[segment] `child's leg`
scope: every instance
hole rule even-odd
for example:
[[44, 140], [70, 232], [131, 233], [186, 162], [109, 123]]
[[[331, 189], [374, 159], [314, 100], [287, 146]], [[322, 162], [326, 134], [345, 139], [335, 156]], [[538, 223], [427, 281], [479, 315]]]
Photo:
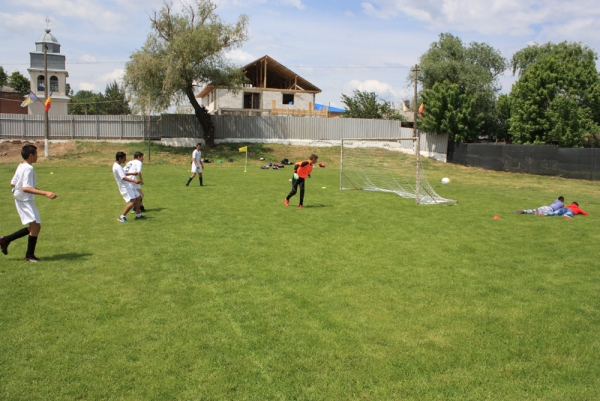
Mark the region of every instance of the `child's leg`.
[[26, 253], [26, 258], [35, 257], [35, 250], [39, 233], [41, 229], [41, 224], [36, 222], [31, 222], [29, 228], [28, 247]]
[[200, 186], [203, 186], [203, 177], [201, 171], [199, 174], [198, 172], [199, 178], [199, 180]]
[[134, 205], [133, 201], [129, 201], [126, 205], [124, 211], [123, 210], [122, 216], [126, 216], [129, 211], [134, 207]]

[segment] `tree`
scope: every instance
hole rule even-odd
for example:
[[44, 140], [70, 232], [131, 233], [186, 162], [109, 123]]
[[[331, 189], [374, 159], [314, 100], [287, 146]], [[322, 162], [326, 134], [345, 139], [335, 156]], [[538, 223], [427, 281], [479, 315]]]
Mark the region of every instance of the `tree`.
[[[472, 140], [483, 134], [495, 137], [497, 130], [495, 119], [496, 96], [500, 89], [498, 78], [507, 68], [507, 62], [501, 55], [499, 51], [484, 43], [471, 42], [467, 47], [462, 43], [461, 39], [448, 33], [444, 33], [439, 36], [438, 42], [432, 43], [428, 51], [420, 57], [418, 79], [422, 86], [422, 91], [433, 90], [436, 84], [446, 83], [457, 85], [460, 95], [465, 95], [473, 99], [472, 113], [471, 120], [482, 119], [482, 123], [476, 131], [470, 132], [464, 137], [465, 133], [456, 134], [449, 131], [450, 136], [462, 137], [466, 140]], [[410, 73], [408, 81], [413, 82], [414, 77]], [[458, 120], [463, 117], [457, 116], [451, 118]], [[435, 124], [440, 127], [443, 123], [439, 121]], [[448, 110], [464, 110], [461, 108], [453, 108]], [[425, 108], [430, 109], [429, 105], [425, 102]], [[447, 85], [438, 87], [447, 89]], [[440, 94], [441, 98], [446, 95]]]
[[226, 51], [239, 47], [247, 40], [248, 17], [242, 14], [234, 25], [224, 23], [215, 12], [217, 7], [211, 0], [196, 0], [194, 5], [184, 4], [182, 12], [177, 14], [172, 11], [173, 3], [165, 3], [160, 11], [155, 13], [150, 17], [152, 29], [143, 48], [133, 53], [127, 63], [124, 81], [126, 90], [138, 111], [145, 113], [163, 111], [173, 104], [181, 104], [187, 99], [203, 129], [205, 142], [208, 148], [214, 145], [214, 127], [210, 115], [204, 106], [200, 106], [195, 97], [197, 88], [210, 84], [235, 91], [240, 89], [246, 78], [242, 70], [231, 64], [224, 56]]
[[2, 86], [6, 86], [8, 83], [8, 76], [4, 70], [2, 66], [0, 66], [0, 89]]
[[119, 86], [116, 81], [106, 86], [104, 97], [104, 107], [105, 114], [110, 115], [126, 115], [131, 114], [131, 111], [128, 102], [126, 98], [126, 94], [123, 87]]
[[115, 81], [106, 86], [105, 94], [99, 93], [95, 93], [91, 91], [81, 90], [75, 94], [70, 96], [71, 100], [69, 107], [69, 114], [76, 115], [127, 115], [131, 113], [124, 90]]
[[563, 43], [556, 44], [532, 45], [515, 53], [511, 62], [512, 72], [520, 77], [513, 87], [510, 97], [511, 106], [510, 131], [516, 143], [531, 144], [552, 143], [567, 147], [580, 147], [585, 145], [589, 138], [600, 132], [600, 79], [596, 66], [597, 55], [593, 50], [579, 43]]
[[423, 102], [426, 106], [424, 114], [421, 122], [421, 128], [426, 131], [437, 134], [449, 133], [449, 140], [454, 141], [465, 141], [471, 138], [472, 132], [477, 132], [483, 123], [483, 118], [482, 114], [475, 111], [475, 99], [467, 94], [461, 93], [459, 86], [448, 81], [434, 84], [433, 88], [423, 91]]
[[342, 102], [346, 105], [347, 110], [341, 117], [350, 118], [375, 119], [397, 120], [406, 121], [404, 117], [395, 109], [393, 103], [384, 100], [380, 102], [377, 99], [377, 95], [373, 92], [355, 90], [352, 97], [342, 94]]
[[17, 93], [24, 95], [29, 93], [31, 89], [29, 80], [19, 72], [15, 70], [8, 79], [8, 85], [12, 87]]

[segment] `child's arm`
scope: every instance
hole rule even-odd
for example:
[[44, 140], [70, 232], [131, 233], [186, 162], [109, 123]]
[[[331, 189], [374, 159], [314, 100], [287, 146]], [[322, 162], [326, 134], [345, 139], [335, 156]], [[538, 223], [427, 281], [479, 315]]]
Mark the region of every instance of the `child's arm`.
[[141, 170], [138, 174], [138, 180], [140, 181], [139, 184], [142, 185], [144, 184]]
[[40, 195], [45, 196], [51, 199], [55, 199], [57, 196], [56, 194], [51, 192], [47, 191], [40, 190], [36, 188], [27, 187], [23, 187], [23, 192], [30, 193], [36, 195]]
[[137, 184], [141, 183], [140, 182], [140, 180], [135, 179], [127, 177], [126, 175], [124, 178], [123, 176], [123, 180], [126, 181], [131, 182]]

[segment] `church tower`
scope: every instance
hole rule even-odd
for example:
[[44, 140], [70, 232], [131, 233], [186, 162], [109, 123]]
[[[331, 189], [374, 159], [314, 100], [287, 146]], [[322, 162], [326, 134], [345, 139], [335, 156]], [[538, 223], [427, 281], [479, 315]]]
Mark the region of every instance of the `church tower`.
[[[44, 34], [36, 41], [36, 51], [30, 53], [30, 67], [28, 71], [30, 75], [31, 90], [42, 102], [37, 101], [29, 105], [29, 114], [44, 115], [45, 89], [45, 85], [49, 85], [48, 90], [48, 94], [52, 93], [51, 107], [48, 113], [54, 115], [68, 115], [68, 104], [70, 100], [66, 92], [66, 79], [69, 75], [65, 67], [65, 55], [60, 54], [60, 45], [55, 37], [50, 33], [51, 29], [46, 29]], [[47, 45], [47, 67], [48, 77], [44, 77], [44, 45]]]

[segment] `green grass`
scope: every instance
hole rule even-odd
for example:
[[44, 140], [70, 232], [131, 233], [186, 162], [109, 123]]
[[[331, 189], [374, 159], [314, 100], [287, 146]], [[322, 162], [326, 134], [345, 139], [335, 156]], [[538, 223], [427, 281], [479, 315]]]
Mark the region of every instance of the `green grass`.
[[[355, 400], [592, 400], [600, 398], [600, 277], [598, 257], [600, 202], [600, 184], [583, 181], [493, 172], [428, 161], [428, 176], [439, 195], [459, 201], [458, 205], [414, 206], [414, 202], [390, 194], [339, 190], [339, 173], [334, 164], [315, 171], [308, 181], [304, 211], [282, 205], [289, 188], [290, 170], [260, 170], [255, 160], [245, 174], [241, 162], [206, 165], [205, 186], [199, 189], [197, 180], [187, 188], [188, 153], [162, 148], [144, 168], [147, 220], [121, 224], [115, 221], [124, 205], [109, 168], [116, 146], [130, 152], [140, 145], [82, 144], [72, 154], [36, 165], [39, 187], [57, 192], [57, 200], [36, 199], [44, 222], [38, 246], [39, 265], [22, 263], [26, 245], [23, 240], [11, 244], [8, 256], [0, 255], [0, 400], [72, 399]], [[576, 216], [573, 221], [512, 214], [513, 210], [547, 204], [559, 195], [578, 202], [591, 216]], [[5, 235], [21, 227], [8, 186], [16, 164], [0, 164], [0, 182], [6, 183], [0, 197], [0, 234]], [[298, 150], [284, 147], [254, 148], [250, 149], [275, 160]], [[207, 157], [234, 155], [236, 146], [207, 152]], [[317, 150], [333, 164], [339, 148]], [[450, 185], [437, 184], [444, 175], [453, 179]]]

